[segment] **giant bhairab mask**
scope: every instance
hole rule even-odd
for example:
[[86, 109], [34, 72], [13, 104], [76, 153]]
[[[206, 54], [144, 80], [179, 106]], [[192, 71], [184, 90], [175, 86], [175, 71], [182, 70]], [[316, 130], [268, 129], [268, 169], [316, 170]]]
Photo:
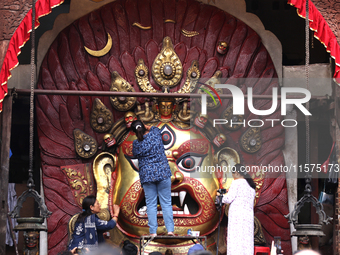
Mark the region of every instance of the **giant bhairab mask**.
[[[217, 79], [230, 83], [241, 77], [260, 78], [261, 82], [255, 84], [237, 83], [244, 92], [247, 87], [253, 87], [256, 94], [267, 94], [278, 85], [276, 71], [270, 56], [257, 33], [240, 20], [215, 7], [191, 0], [175, 1], [140, 1], [135, 5], [123, 0], [119, 0], [108, 4], [79, 19], [60, 32], [48, 51], [41, 65], [38, 89], [59, 89], [89, 91], [114, 91], [177, 94], [174, 110], [161, 113], [156, 108], [158, 97], [153, 95], [147, 102], [144, 97], [110, 97], [98, 96], [104, 106], [93, 107], [96, 96], [37, 95], [37, 125], [42, 165], [42, 176], [46, 204], [54, 216], [48, 219], [49, 239], [49, 254], [56, 254], [67, 242], [67, 221], [73, 215], [80, 212], [82, 198], [90, 194], [99, 194], [104, 208], [118, 202], [122, 208], [117, 228], [122, 236], [112, 237], [112, 241], [127, 238], [136, 242], [135, 237], [148, 232], [146, 215], [142, 215], [139, 210], [143, 205], [143, 193], [138, 180], [138, 164], [131, 154], [132, 142], [135, 138], [128, 128], [125, 118], [128, 111], [135, 112], [138, 118], [147, 124], [154, 125], [162, 130], [165, 149], [172, 173], [172, 187], [175, 225], [178, 233], [186, 233], [187, 228], [192, 228], [212, 237], [219, 221], [214, 202], [216, 188], [229, 187], [231, 181], [226, 174], [218, 172], [196, 174], [192, 169], [198, 166], [202, 169], [214, 165], [226, 166], [240, 162], [247, 165], [283, 165], [284, 128], [280, 125], [257, 127], [225, 125], [214, 128], [210, 117], [200, 115], [200, 100], [180, 97], [184, 93], [201, 93], [203, 89], [212, 92], [204, 83], [214, 88]], [[275, 236], [289, 236], [289, 226], [283, 215], [288, 213], [285, 178], [277, 178], [283, 174], [277, 173], [257, 183], [255, 213], [266, 230], [264, 233], [268, 242]], [[246, 112], [242, 117], [232, 114], [231, 99], [222, 99], [222, 105], [208, 100], [208, 111], [213, 114], [212, 118], [232, 120], [239, 122], [257, 118]], [[106, 133], [111, 133], [117, 141], [117, 152], [101, 151], [99, 147]], [[80, 153], [76, 148], [87, 142], [94, 147], [88, 154]], [[256, 109], [269, 109], [271, 104], [266, 100], [257, 100], [255, 104]], [[190, 243], [185, 246], [171, 245], [176, 254], [186, 254]], [[108, 45], [108, 40], [112, 40], [112, 48], [104, 55], [92, 54]], [[218, 44], [223, 41], [227, 43], [228, 49], [219, 54]], [[282, 240], [282, 249], [290, 251], [290, 239]], [[282, 120], [279, 108], [269, 118]], [[165, 244], [155, 244], [152, 249], [164, 252]], [[159, 213], [160, 232], [164, 231], [161, 212]], [[214, 238], [209, 238], [210, 248], [215, 247]], [[78, 136], [74, 136], [74, 130], [80, 131]], [[272, 228], [272, 221], [280, 222]], [[227, 91], [215, 90], [219, 93], [230, 93]], [[86, 51], [84, 46], [94, 51]]]

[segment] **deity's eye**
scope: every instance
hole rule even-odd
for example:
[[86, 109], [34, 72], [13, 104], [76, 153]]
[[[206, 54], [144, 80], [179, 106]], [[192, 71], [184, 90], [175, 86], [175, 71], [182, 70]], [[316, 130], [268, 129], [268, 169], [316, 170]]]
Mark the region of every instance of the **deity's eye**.
[[175, 133], [169, 126], [165, 125], [164, 125], [161, 130], [162, 138], [164, 146], [164, 149], [167, 150], [171, 148], [175, 143], [176, 141], [176, 137]]
[[201, 154], [191, 153], [187, 153], [183, 155], [182, 155], [176, 162], [179, 169], [185, 171], [192, 171], [196, 170], [197, 166], [201, 166], [202, 163], [204, 159], [207, 154], [203, 155]]

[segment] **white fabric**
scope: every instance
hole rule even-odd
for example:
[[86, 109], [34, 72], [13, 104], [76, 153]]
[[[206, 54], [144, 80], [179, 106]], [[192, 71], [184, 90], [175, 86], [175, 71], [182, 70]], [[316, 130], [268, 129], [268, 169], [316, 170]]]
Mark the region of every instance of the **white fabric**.
[[245, 179], [235, 179], [232, 183], [228, 192], [223, 198], [222, 202], [230, 204], [228, 215], [228, 224], [227, 251], [227, 255], [250, 255], [254, 253], [254, 212], [253, 208], [255, 195], [255, 190], [251, 188]]
[[[10, 213], [14, 208], [17, 203], [17, 197], [15, 189], [15, 183], [9, 183], [8, 186], [8, 209]], [[11, 236], [11, 232], [9, 222], [7, 218], [6, 225], [6, 245], [13, 246], [14, 244]], [[17, 223], [15, 219], [11, 219], [13, 228], [17, 225]], [[14, 232], [16, 243], [18, 242], [18, 232]]]

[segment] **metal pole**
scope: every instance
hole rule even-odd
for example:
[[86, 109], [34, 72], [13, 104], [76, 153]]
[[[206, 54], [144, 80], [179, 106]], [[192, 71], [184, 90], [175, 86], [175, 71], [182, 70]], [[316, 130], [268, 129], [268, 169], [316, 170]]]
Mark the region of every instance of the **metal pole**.
[[[162, 97], [185, 98], [199, 98], [204, 94], [192, 93], [183, 94], [171, 93], [157, 93], [135, 92], [124, 92], [102, 91], [89, 91], [67, 90], [51, 90], [35, 89], [34, 92], [35, 95], [61, 95], [84, 96], [102, 96], [125, 97]], [[272, 100], [272, 95], [252, 95], [252, 99]], [[18, 94], [25, 95], [29, 95], [31, 91], [27, 89], [12, 89]], [[312, 96], [311, 99], [325, 100], [330, 99], [328, 96]], [[298, 99], [305, 98], [302, 96], [287, 95], [286, 99]], [[219, 96], [222, 98], [233, 98], [232, 94], [220, 94]], [[278, 99], [281, 99], [281, 95], [277, 95]], [[244, 95], [246, 99], [249, 95]]]

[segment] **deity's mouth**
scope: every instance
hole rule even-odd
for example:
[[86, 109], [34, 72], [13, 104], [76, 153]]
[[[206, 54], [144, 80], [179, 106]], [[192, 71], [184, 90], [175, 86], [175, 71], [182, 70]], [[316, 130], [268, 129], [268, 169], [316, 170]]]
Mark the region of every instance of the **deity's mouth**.
[[116, 144], [114, 143], [117, 142], [113, 139], [107, 143], [107, 147], [110, 147]]
[[[200, 203], [190, 194], [192, 192], [191, 189], [187, 189], [184, 185], [180, 187], [172, 188], [171, 193], [172, 203], [173, 217], [196, 217], [200, 213], [201, 209]], [[145, 199], [144, 192], [142, 192], [136, 207], [136, 212], [135, 212], [138, 217], [147, 217], [146, 208], [146, 204]], [[159, 199], [157, 199], [157, 215], [162, 218], [163, 213], [162, 209], [160, 205]]]
[[[203, 234], [209, 233], [217, 227], [219, 220], [215, 203], [209, 192], [199, 180], [185, 176], [181, 182], [174, 182], [171, 187], [172, 197], [172, 204], [174, 223], [176, 227], [194, 227]], [[125, 233], [132, 236], [139, 234], [139, 232], [133, 230], [137, 226], [147, 230], [148, 224], [148, 217], [146, 208], [144, 191], [139, 180], [133, 183], [125, 194], [124, 197], [120, 203], [122, 221], [118, 221], [118, 227]], [[164, 225], [163, 212], [160, 206], [157, 208], [159, 225]], [[111, 189], [111, 194], [112, 196], [113, 189]], [[112, 213], [112, 203], [111, 206], [111, 215]]]

